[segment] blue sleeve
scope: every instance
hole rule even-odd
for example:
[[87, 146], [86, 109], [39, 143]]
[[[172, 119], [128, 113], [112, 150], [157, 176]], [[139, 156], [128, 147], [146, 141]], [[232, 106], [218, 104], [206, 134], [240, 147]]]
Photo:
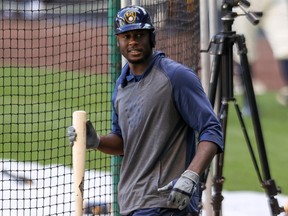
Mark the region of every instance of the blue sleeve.
[[113, 107], [112, 116], [112, 129], [111, 133], [115, 134], [121, 137], [122, 137], [122, 133], [120, 127], [118, 123], [118, 115], [115, 108], [115, 102], [117, 94], [118, 86], [120, 85], [120, 81], [119, 79], [116, 83], [114, 91], [112, 97], [112, 109]]
[[189, 69], [185, 67], [181, 67], [180, 71], [176, 69], [171, 78], [171, 82], [173, 86], [173, 95], [176, 106], [181, 115], [186, 123], [192, 128], [199, 133], [198, 141], [210, 141], [218, 145], [220, 149], [218, 150], [223, 151], [223, 141], [222, 128], [220, 123], [215, 113], [207, 96], [204, 91], [198, 76], [194, 72]]

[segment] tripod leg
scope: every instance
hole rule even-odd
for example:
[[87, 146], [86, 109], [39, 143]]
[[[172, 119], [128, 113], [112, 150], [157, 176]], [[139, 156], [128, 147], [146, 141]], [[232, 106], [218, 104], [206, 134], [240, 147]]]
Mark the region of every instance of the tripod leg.
[[259, 167], [253, 150], [250, 139], [247, 132], [246, 128], [245, 123], [241, 114], [241, 112], [238, 104], [236, 100], [235, 98], [234, 103], [234, 105], [236, 112], [237, 115], [244, 135], [244, 137], [248, 146], [249, 151], [256, 171], [256, 173], [260, 182], [262, 182], [262, 176], [261, 178]]
[[[225, 178], [223, 176], [224, 155], [224, 151], [223, 153], [217, 154], [215, 157], [215, 172], [213, 180], [214, 193], [212, 199], [212, 203], [214, 214], [214, 216], [221, 216], [222, 214], [222, 202], [224, 198], [222, 194], [222, 191]], [[222, 126], [223, 134], [224, 138], [224, 142], [225, 144], [226, 136], [227, 123], [228, 109], [228, 105], [229, 105], [227, 100], [223, 99], [219, 113], [219, 118], [221, 122]]]
[[271, 178], [270, 173], [268, 162], [266, 155], [266, 153], [262, 131], [257, 106], [251, 77], [250, 70], [247, 57], [244, 53], [240, 55], [242, 69], [244, 84], [246, 89], [247, 95], [248, 100], [251, 111], [251, 116], [255, 133], [257, 143], [259, 152], [259, 156], [263, 166], [263, 173], [266, 179], [270, 179]]
[[244, 83], [246, 90], [251, 112], [251, 116], [253, 124], [257, 145], [263, 176], [262, 186], [265, 190], [269, 198], [269, 201], [273, 216], [274, 215], [279, 215], [283, 209], [279, 207], [277, 200], [274, 198], [280, 191], [280, 189], [276, 187], [275, 181], [271, 178], [265, 146], [259, 116], [252, 81], [247, 55], [247, 49], [245, 43], [245, 39], [243, 35], [239, 35], [237, 42], [238, 46], [240, 55], [240, 62], [242, 69]]

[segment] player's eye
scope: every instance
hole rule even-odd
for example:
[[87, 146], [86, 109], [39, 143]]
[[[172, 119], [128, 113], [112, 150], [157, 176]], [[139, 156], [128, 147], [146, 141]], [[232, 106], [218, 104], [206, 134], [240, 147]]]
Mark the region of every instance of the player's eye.
[[122, 35], [122, 38], [127, 40], [128, 38], [129, 40], [130, 36], [131, 35], [126, 34]]
[[137, 38], [139, 39], [143, 37], [143, 34], [140, 33], [136, 35], [136, 39]]

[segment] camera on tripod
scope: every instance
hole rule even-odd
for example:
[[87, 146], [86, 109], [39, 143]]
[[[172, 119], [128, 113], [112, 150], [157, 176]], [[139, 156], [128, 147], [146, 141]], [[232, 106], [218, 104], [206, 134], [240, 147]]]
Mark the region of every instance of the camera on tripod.
[[[257, 25], [259, 23], [260, 19], [263, 15], [263, 13], [259, 11], [249, 11], [248, 9], [250, 6], [250, 2], [246, 0], [223, 0], [221, 7], [221, 10], [222, 16], [221, 20], [233, 20], [238, 16], [246, 16], [246, 17], [253, 25]], [[238, 7], [241, 9], [242, 13], [237, 13], [232, 11], [232, 9], [236, 7]]]

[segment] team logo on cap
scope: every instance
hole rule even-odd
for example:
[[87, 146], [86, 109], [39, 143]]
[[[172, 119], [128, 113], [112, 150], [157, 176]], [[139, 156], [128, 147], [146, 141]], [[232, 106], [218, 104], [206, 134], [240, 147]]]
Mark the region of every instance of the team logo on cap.
[[136, 12], [134, 11], [127, 11], [124, 16], [126, 22], [130, 24], [134, 23], [136, 19]]

